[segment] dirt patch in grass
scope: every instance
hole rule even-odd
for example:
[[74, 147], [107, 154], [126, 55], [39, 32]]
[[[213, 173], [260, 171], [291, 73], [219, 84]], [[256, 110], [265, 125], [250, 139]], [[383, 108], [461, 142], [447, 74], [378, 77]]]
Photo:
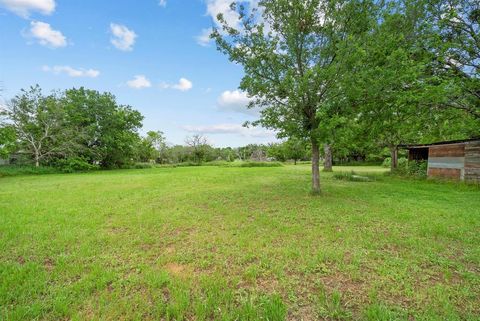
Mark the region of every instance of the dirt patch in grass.
[[319, 320], [319, 319], [315, 310], [312, 305], [306, 305], [300, 307], [295, 311], [290, 311], [288, 312], [286, 320], [289, 321], [314, 321]]
[[165, 265], [164, 268], [171, 274], [178, 277], [185, 278], [192, 276], [192, 269], [187, 265], [180, 264], [175, 262], [170, 262]]
[[113, 235], [124, 234], [128, 232], [130, 230], [126, 227], [110, 226], [108, 227], [107, 228], [107, 232], [109, 235]]
[[268, 293], [277, 293], [281, 291], [281, 289], [279, 283], [277, 279], [272, 277], [269, 278], [265, 277], [260, 277], [256, 279], [256, 286], [261, 292]]
[[48, 257], [44, 259], [44, 263], [43, 264], [45, 269], [50, 272], [55, 268], [55, 264], [53, 260], [54, 259], [52, 259]]

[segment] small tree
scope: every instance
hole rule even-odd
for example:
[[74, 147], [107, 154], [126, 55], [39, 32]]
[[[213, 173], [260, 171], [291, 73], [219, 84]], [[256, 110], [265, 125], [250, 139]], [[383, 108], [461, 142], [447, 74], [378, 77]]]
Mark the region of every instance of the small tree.
[[193, 155], [194, 157], [194, 161], [200, 164], [203, 160], [207, 151], [208, 145], [207, 138], [200, 134], [196, 134], [194, 135], [186, 138], [185, 142], [187, 146], [189, 146], [192, 150]]
[[147, 136], [145, 139], [149, 142], [152, 147], [154, 151], [153, 160], [154, 158], [157, 163], [162, 163], [166, 162], [167, 156], [167, 146], [165, 137], [163, 132], [161, 131], [149, 131], [148, 133], [147, 131]]
[[294, 164], [296, 165], [298, 160], [300, 160], [306, 157], [307, 153], [306, 151], [307, 143], [306, 141], [301, 139], [295, 138], [291, 138], [289, 139], [283, 143], [287, 158], [290, 159], [294, 160]]

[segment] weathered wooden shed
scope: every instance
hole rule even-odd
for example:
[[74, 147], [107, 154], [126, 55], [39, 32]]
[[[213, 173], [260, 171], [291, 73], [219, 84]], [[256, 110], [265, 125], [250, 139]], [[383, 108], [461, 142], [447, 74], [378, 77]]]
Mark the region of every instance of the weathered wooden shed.
[[423, 160], [428, 162], [428, 177], [440, 177], [458, 180], [472, 181], [480, 183], [480, 138], [476, 139], [463, 140], [439, 142], [430, 144], [403, 146], [408, 149], [409, 160]]

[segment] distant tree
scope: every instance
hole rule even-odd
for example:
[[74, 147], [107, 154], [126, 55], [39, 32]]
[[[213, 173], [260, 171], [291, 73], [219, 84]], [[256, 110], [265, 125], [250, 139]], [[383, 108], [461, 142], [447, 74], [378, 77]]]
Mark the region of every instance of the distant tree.
[[153, 155], [152, 159], [153, 159], [158, 163], [165, 163], [167, 160], [167, 146], [166, 139], [163, 132], [161, 131], [149, 131], [146, 136], [145, 139], [149, 142], [153, 149]]
[[242, 65], [245, 73], [240, 86], [253, 99], [249, 107], [261, 107], [260, 119], [252, 124], [276, 129], [281, 137], [301, 137], [309, 140], [312, 151], [312, 192], [320, 193], [319, 158], [319, 126], [323, 119], [319, 117], [322, 111], [335, 96], [337, 82], [342, 72], [342, 60], [349, 33], [356, 29], [360, 30], [363, 25], [363, 15], [352, 15], [357, 10], [363, 10], [361, 2], [352, 1], [294, 0], [264, 0], [259, 2], [260, 9], [251, 14], [242, 6], [237, 6], [241, 21], [241, 28], [230, 27], [222, 14], [217, 17], [222, 24], [222, 30], [215, 30], [213, 34], [219, 50], [227, 55], [230, 60]]
[[285, 146], [285, 150], [287, 159], [291, 159], [293, 160], [295, 165], [297, 164], [297, 161], [306, 158], [307, 154], [306, 148], [308, 146], [306, 141], [302, 139], [295, 138], [291, 138], [282, 144]]
[[283, 162], [287, 160], [288, 158], [286, 150], [284, 143], [272, 143], [267, 146], [267, 156], [276, 160], [279, 161]]
[[65, 91], [64, 95], [61, 102], [67, 114], [68, 126], [81, 129], [84, 134], [81, 140], [82, 149], [78, 151], [78, 154], [92, 163], [98, 163], [104, 168], [109, 168], [120, 167], [133, 161], [140, 138], [138, 132], [142, 125], [143, 116], [137, 111], [130, 106], [120, 105], [116, 102], [115, 96], [109, 93], [101, 93], [97, 91], [80, 88]]
[[230, 147], [225, 147], [227, 148], [219, 148], [215, 149], [215, 158], [217, 159], [221, 159], [230, 162], [235, 160], [235, 153], [234, 149]]
[[185, 141], [186, 145], [190, 147], [193, 155], [194, 157], [194, 161], [198, 163], [200, 163], [203, 161], [207, 151], [208, 146], [209, 147], [207, 139], [203, 135], [199, 134], [196, 134], [190, 137], [187, 137]]
[[267, 155], [266, 151], [262, 148], [258, 148], [254, 150], [250, 156], [250, 159], [258, 162], [267, 161]]
[[168, 147], [167, 148], [167, 158], [169, 162], [174, 163], [181, 163], [185, 162], [189, 160], [190, 154], [189, 147], [184, 146], [180, 145], [176, 145]]
[[7, 124], [2, 124], [4, 125], [0, 125], [0, 159], [7, 159], [17, 148], [17, 140], [15, 130], [16, 129], [12, 126]]
[[65, 115], [61, 105], [55, 95], [43, 96], [40, 88], [38, 85], [27, 90], [23, 90], [8, 103], [6, 109], [2, 112], [13, 130], [18, 141], [23, 154], [30, 154], [36, 166], [40, 166], [41, 162], [51, 157], [58, 156], [65, 157], [72, 153], [72, 149], [76, 146], [78, 134], [65, 127]]
[[136, 154], [136, 160], [140, 161], [141, 162], [146, 162], [155, 161], [157, 158], [158, 154], [156, 150], [153, 146], [151, 141], [146, 137], [141, 137], [138, 142], [135, 154]]

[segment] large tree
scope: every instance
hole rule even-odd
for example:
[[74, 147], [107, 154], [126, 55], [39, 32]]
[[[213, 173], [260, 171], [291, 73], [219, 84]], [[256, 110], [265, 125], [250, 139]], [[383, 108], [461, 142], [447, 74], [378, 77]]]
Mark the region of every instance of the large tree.
[[426, 50], [423, 41], [425, 10], [422, 2], [408, 1], [399, 1], [385, 6], [378, 11], [377, 23], [371, 31], [361, 41], [362, 55], [356, 63], [358, 67], [356, 77], [351, 81], [356, 84], [348, 86], [354, 94], [359, 105], [359, 119], [364, 128], [368, 131], [370, 139], [390, 149], [392, 169], [397, 168], [398, 150], [398, 145], [416, 142], [426, 130], [428, 123], [432, 121], [430, 106], [435, 99], [436, 92], [430, 84], [432, 78], [429, 72], [429, 64], [432, 58], [431, 53]]
[[444, 86], [443, 106], [464, 111], [480, 121], [480, 2], [469, 0], [432, 0], [427, 2], [429, 9], [428, 21], [433, 28], [429, 38], [430, 48], [435, 53], [436, 71]]
[[80, 128], [84, 134], [81, 141], [83, 148], [79, 155], [93, 163], [98, 163], [104, 168], [120, 167], [131, 162], [135, 158], [136, 148], [140, 139], [138, 132], [142, 125], [143, 116], [137, 111], [130, 106], [120, 105], [116, 102], [116, 97], [109, 93], [101, 93], [97, 91], [80, 88], [65, 91], [63, 98], [61, 103], [65, 109], [67, 115], [68, 125], [73, 128]]
[[65, 157], [72, 153], [72, 149], [76, 146], [78, 134], [65, 126], [66, 123], [64, 111], [57, 96], [53, 94], [45, 97], [38, 85], [27, 90], [23, 90], [8, 103], [6, 109], [2, 112], [6, 118], [8, 123], [14, 130], [22, 153], [30, 155], [37, 167], [44, 161], [52, 157]]
[[249, 107], [260, 107], [260, 119], [252, 124], [274, 129], [279, 133], [279, 137], [300, 137], [310, 140], [312, 159], [312, 192], [320, 193], [319, 160], [319, 126], [329, 114], [322, 113], [338, 93], [337, 85], [342, 73], [342, 59], [345, 55], [344, 49], [350, 32], [361, 30], [364, 22], [363, 16], [354, 12], [365, 12], [360, 1], [296, 0], [260, 0], [258, 4], [258, 9], [232, 5], [232, 9], [238, 12], [241, 28], [230, 26], [221, 14], [217, 18], [222, 24], [222, 29], [212, 32], [219, 50], [228, 56], [230, 60], [243, 66], [245, 74], [239, 87], [253, 99]]

